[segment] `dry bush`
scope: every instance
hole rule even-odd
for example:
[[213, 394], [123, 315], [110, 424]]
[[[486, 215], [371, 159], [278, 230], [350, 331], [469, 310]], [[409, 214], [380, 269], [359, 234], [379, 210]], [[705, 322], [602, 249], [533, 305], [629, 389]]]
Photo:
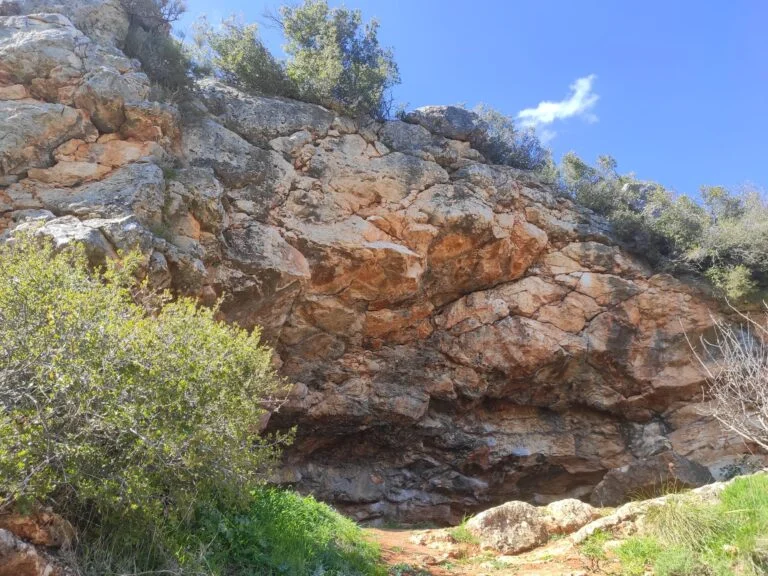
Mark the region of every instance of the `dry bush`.
[[715, 319], [715, 336], [713, 342], [701, 337], [703, 353], [693, 352], [709, 378], [707, 392], [711, 402], [711, 413], [726, 429], [736, 433], [748, 442], [758, 445], [768, 451], [768, 312], [761, 322], [734, 309], [741, 319], [741, 323], [735, 324]]

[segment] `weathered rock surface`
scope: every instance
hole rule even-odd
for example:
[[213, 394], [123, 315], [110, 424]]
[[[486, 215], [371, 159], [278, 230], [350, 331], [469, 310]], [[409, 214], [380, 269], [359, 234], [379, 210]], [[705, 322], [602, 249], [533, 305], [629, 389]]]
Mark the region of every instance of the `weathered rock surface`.
[[517, 554], [542, 545], [553, 535], [568, 534], [574, 532], [600, 516], [599, 510], [579, 500], [565, 499], [543, 507], [534, 506], [525, 502], [512, 501], [484, 511], [467, 521], [467, 529], [476, 536], [482, 548], [489, 548], [505, 554]]
[[[116, 1], [81, 0], [59, 3], [38, 0], [20, 3], [22, 15], [0, 17], [0, 234], [19, 227], [51, 236], [57, 243], [84, 242], [95, 261], [135, 246], [145, 254], [150, 281], [214, 304], [220, 298], [223, 317], [249, 328], [261, 324], [284, 374], [294, 385], [289, 402], [269, 420], [271, 429], [298, 425], [297, 440], [287, 452], [279, 480], [312, 492], [358, 518], [457, 521], [465, 514], [513, 499], [543, 504], [565, 498], [623, 498], [640, 487], [629, 482], [640, 468], [647, 479], [662, 477], [670, 460], [697, 463], [716, 476], [746, 450], [741, 440], [720, 430], [698, 405], [703, 377], [693, 364], [687, 341], [711, 329], [718, 307], [698, 285], [655, 272], [617, 245], [605, 220], [557, 195], [532, 173], [487, 164], [475, 147], [483, 126], [474, 114], [456, 107], [430, 107], [409, 113], [405, 122], [352, 121], [315, 105], [246, 95], [214, 81], [202, 81], [196, 96], [180, 107], [147, 101], [148, 80], [119, 49], [123, 20]], [[697, 472], [690, 484], [707, 480]]]
[[626, 465], [608, 472], [600, 483], [596, 486], [591, 498], [593, 503], [599, 506], [616, 506], [630, 499], [646, 496], [655, 489], [672, 489], [679, 490], [701, 486], [714, 481], [710, 471], [702, 465], [671, 452], [665, 451], [655, 456]]
[[41, 510], [25, 515], [12, 512], [6, 512], [0, 515], [0, 576], [74, 576], [75, 571], [68, 568], [67, 563], [63, 557], [70, 549], [75, 537], [75, 529], [65, 520], [48, 510]]

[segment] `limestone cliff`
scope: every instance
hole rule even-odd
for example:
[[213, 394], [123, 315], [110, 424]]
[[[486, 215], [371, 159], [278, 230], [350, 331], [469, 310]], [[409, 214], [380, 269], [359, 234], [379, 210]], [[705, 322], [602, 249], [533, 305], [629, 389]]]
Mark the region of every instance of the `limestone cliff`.
[[692, 363], [685, 332], [694, 338], [709, 329], [718, 306], [696, 287], [653, 270], [618, 246], [605, 222], [552, 191], [530, 173], [488, 164], [472, 145], [478, 126], [473, 114], [454, 107], [429, 107], [388, 123], [354, 121], [312, 104], [246, 95], [211, 79], [199, 83], [194, 98], [178, 106], [148, 101], [149, 79], [118, 49], [128, 24], [117, 0], [37, 1], [20, 2], [22, 15], [0, 17], [0, 233], [37, 226], [58, 243], [84, 241], [94, 262], [136, 245], [144, 252], [151, 282], [213, 302], [222, 297], [225, 319], [249, 327], [260, 325], [277, 352], [282, 372], [294, 385], [289, 402], [270, 420], [271, 429], [298, 425], [297, 442], [287, 451], [281, 480], [313, 493], [361, 519], [454, 520], [466, 513], [514, 498], [544, 502], [570, 495], [612, 504], [628, 496], [639, 469], [652, 479], [674, 475], [698, 484], [735, 461], [746, 448], [700, 413], [701, 375]]

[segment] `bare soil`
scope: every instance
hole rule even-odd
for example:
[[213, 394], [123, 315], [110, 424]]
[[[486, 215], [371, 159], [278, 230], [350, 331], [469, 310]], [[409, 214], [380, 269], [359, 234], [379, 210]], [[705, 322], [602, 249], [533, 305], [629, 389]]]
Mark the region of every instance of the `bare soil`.
[[369, 528], [365, 530], [373, 540], [380, 545], [383, 556], [395, 576], [500, 576], [504, 575], [529, 576], [584, 576], [596, 574], [612, 574], [611, 566], [595, 565], [593, 561], [580, 554], [578, 549], [567, 538], [551, 541], [546, 545], [531, 551], [513, 556], [505, 556], [492, 551], [482, 550], [476, 544], [457, 542], [446, 529], [421, 530]]

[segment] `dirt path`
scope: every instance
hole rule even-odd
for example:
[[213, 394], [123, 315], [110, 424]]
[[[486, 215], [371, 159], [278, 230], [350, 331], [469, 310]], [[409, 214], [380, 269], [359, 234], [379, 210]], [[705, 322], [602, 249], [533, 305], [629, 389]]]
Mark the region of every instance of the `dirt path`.
[[456, 542], [447, 530], [367, 529], [366, 531], [381, 547], [384, 558], [395, 576], [499, 576], [511, 574], [518, 576], [583, 576], [605, 573], [592, 566], [567, 539], [556, 540], [536, 550], [515, 556], [504, 556], [481, 550], [476, 544]]

